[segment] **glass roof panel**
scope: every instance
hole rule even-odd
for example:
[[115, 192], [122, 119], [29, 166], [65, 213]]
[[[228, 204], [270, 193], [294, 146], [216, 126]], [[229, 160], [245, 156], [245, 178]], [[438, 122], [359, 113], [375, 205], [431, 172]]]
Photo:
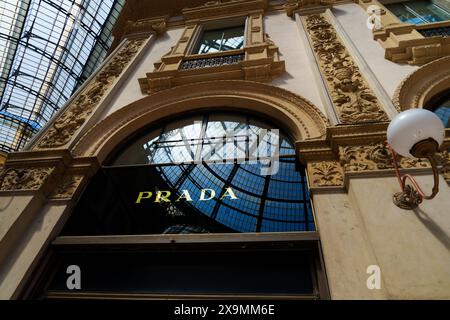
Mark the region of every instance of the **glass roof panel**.
[[0, 150], [9, 152], [21, 149], [25, 144], [56, 112], [99, 65], [105, 57], [112, 42], [112, 28], [126, 0], [0, 0]]

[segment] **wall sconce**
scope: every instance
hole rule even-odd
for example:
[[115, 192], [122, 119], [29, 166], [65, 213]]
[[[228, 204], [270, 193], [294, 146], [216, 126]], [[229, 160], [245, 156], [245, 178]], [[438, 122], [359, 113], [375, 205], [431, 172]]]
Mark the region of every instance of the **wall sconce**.
[[[388, 146], [392, 153], [394, 166], [402, 191], [394, 194], [393, 199], [394, 204], [403, 209], [410, 210], [415, 208], [425, 199], [433, 199], [439, 191], [439, 175], [435, 155], [444, 139], [445, 129], [441, 120], [431, 111], [424, 109], [411, 109], [400, 113], [392, 120], [387, 129], [387, 138]], [[408, 174], [401, 176], [399, 171], [396, 154], [397, 153], [405, 157], [422, 158], [427, 158], [430, 162], [434, 178], [434, 186], [430, 195], [425, 195], [414, 178]], [[407, 179], [411, 181], [412, 185], [406, 184]]]

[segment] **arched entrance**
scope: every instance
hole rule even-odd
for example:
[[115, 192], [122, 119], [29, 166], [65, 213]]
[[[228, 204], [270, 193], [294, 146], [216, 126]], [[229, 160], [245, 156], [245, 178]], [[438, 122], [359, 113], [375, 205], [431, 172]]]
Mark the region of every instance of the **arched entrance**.
[[[166, 297], [256, 297], [327, 298], [328, 294], [319, 245], [303, 168], [295, 159], [295, 142], [300, 139], [317, 138], [325, 132], [326, 122], [320, 112], [306, 101], [290, 93], [264, 85], [222, 81], [222, 89], [205, 84], [206, 91], [195, 90], [195, 86], [180, 87], [173, 91], [155, 94], [113, 113], [95, 126], [79, 141], [72, 152], [81, 157], [96, 157], [102, 167], [86, 188], [65, 227], [50, 249], [52, 256], [38, 283], [45, 285], [36, 288], [35, 295], [48, 298], [111, 297], [143, 298]], [[71, 290], [67, 288], [67, 267], [77, 265], [85, 276], [82, 289]], [[264, 170], [261, 160], [272, 166], [275, 156], [279, 163], [277, 172]], [[253, 150], [250, 132], [255, 134], [257, 147]], [[233, 130], [231, 137], [226, 134]]]
[[287, 132], [291, 135], [294, 141], [312, 139], [324, 135], [329, 122], [320, 110], [307, 100], [286, 90], [272, 86], [254, 82], [253, 81], [229, 81], [215, 81], [191, 84], [173, 88], [150, 95], [109, 114], [84, 135], [73, 148], [73, 153], [77, 156], [96, 156], [100, 164], [116, 146], [116, 145], [141, 128], [147, 126], [151, 123], [183, 112], [220, 109], [224, 106], [245, 112], [254, 112], [274, 120]]

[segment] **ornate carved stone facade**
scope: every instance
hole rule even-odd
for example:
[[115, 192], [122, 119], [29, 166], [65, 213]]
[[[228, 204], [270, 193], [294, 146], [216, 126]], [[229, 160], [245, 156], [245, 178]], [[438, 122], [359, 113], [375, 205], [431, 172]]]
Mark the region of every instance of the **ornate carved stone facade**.
[[450, 88], [450, 57], [444, 57], [425, 65], [409, 75], [403, 80], [397, 88], [393, 98], [394, 105], [400, 112], [411, 108], [421, 108], [425, 107], [427, 103], [433, 96], [442, 92]]
[[85, 175], [73, 173], [69, 173], [69, 174], [64, 175], [54, 191], [51, 195], [50, 197], [53, 199], [68, 199], [72, 198], [72, 197], [81, 183], [84, 176]]
[[332, 26], [323, 14], [309, 15], [305, 19], [307, 32], [312, 44], [313, 49], [325, 83], [339, 119], [341, 123], [346, 124], [368, 122], [387, 121], [388, 117], [381, 107], [377, 98], [360, 72], [358, 67], [352, 58]]
[[[243, 1], [239, 0], [231, 1], [212, 1], [198, 7], [183, 9], [183, 13], [186, 23], [183, 33], [177, 43], [159, 61], [155, 63], [153, 72], [147, 73], [145, 78], [140, 78], [139, 83], [141, 90], [144, 94], [150, 94], [162, 90], [189, 83], [213, 80], [246, 80], [266, 82], [282, 74], [285, 70], [284, 62], [280, 58], [279, 49], [264, 30], [263, 18], [264, 12], [267, 7], [267, 1], [259, 0]], [[211, 26], [224, 19], [233, 19], [241, 24], [246, 24], [244, 48], [222, 52], [195, 54], [192, 50], [205, 24]]]
[[316, 162], [308, 163], [308, 175], [311, 188], [320, 187], [329, 187], [344, 186], [344, 177], [342, 168], [338, 161], [323, 161], [321, 162]]
[[444, 178], [449, 185], [450, 185], [450, 153], [447, 151], [443, 151], [445, 152], [441, 152], [439, 158], [438, 157], [439, 162], [441, 165], [441, 172]]
[[[391, 153], [383, 143], [373, 143], [369, 145], [355, 146], [342, 146], [339, 148], [340, 152], [340, 162], [346, 172], [355, 172], [379, 170], [393, 169], [394, 167]], [[415, 159], [398, 156], [399, 160], [399, 167], [407, 169], [414, 168], [425, 168], [430, 167], [429, 162], [424, 159]]]
[[288, 116], [294, 124], [292, 134], [298, 139], [316, 139], [325, 134], [329, 122], [320, 110], [307, 100], [296, 95], [291, 92], [277, 87], [255, 82], [231, 80], [219, 80], [181, 86], [158, 92], [125, 107], [117, 111], [104, 120], [98, 123], [87, 132], [74, 146], [73, 153], [78, 156], [97, 156], [104, 153], [105, 146], [111, 138], [119, 129], [127, 132], [122, 134], [130, 135], [137, 130], [133, 122], [143, 118], [155, 120], [155, 112], [159, 112], [157, 117], [173, 115], [174, 106], [183, 101], [183, 111], [199, 110], [198, 106], [207, 102], [211, 109], [220, 102], [220, 106], [226, 105], [229, 107], [240, 108], [244, 105], [246, 111], [254, 110], [256, 112], [265, 114], [269, 117], [283, 117]]
[[308, 11], [312, 11], [311, 13], [319, 8], [322, 12], [325, 8], [331, 8], [333, 4], [334, 3], [339, 1], [333, 0], [288, 0], [284, 7], [288, 16], [293, 17], [294, 13], [295, 12], [300, 10], [303, 12]]
[[130, 41], [123, 46], [111, 60], [96, 76], [52, 124], [38, 143], [36, 149], [44, 149], [61, 147], [68, 143], [74, 134], [86, 121], [104, 97], [109, 88], [116, 80], [134, 57], [144, 43], [144, 39]]
[[38, 190], [42, 186], [54, 169], [53, 167], [37, 167], [33, 168], [8, 168], [3, 170], [0, 174], [0, 191], [13, 191]]

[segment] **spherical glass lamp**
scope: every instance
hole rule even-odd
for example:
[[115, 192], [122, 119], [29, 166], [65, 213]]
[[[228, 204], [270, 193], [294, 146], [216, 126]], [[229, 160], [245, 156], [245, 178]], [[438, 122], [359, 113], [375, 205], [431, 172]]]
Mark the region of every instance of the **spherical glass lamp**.
[[410, 109], [400, 113], [390, 122], [387, 131], [387, 139], [390, 146], [399, 154], [406, 157], [418, 157], [416, 158], [428, 157], [438, 151], [439, 147], [443, 142], [445, 134], [445, 129], [443, 124], [439, 117], [429, 110], [423, 109]]
[[[394, 203], [400, 208], [410, 210], [415, 208], [425, 199], [429, 200], [435, 197], [439, 190], [439, 175], [435, 155], [444, 139], [445, 133], [444, 125], [437, 115], [430, 111], [425, 109], [410, 109], [399, 114], [392, 120], [387, 129], [387, 140], [392, 152], [394, 166], [402, 191], [394, 194], [393, 199]], [[433, 172], [434, 184], [431, 194], [427, 195], [422, 191], [417, 182], [412, 176], [408, 174], [401, 176], [396, 159], [395, 152], [405, 157], [428, 158]], [[411, 181], [412, 185], [405, 184], [407, 179]]]

